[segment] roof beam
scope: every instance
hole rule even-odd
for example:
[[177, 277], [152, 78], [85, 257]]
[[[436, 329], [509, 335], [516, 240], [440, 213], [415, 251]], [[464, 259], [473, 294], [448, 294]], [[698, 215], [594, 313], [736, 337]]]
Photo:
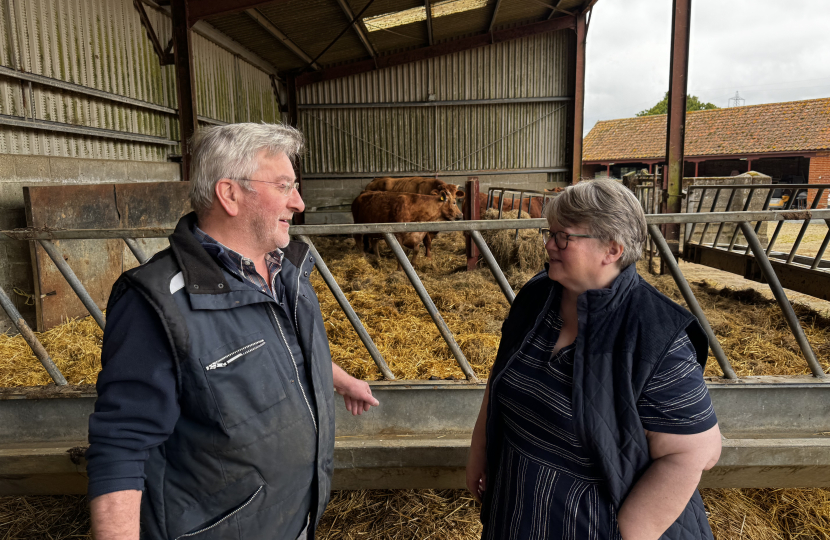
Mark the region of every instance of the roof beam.
[[372, 58], [377, 57], [377, 53], [368, 38], [363, 28], [361, 21], [357, 20], [348, 3], [347, 0], [336, 0], [341, 9], [351, 23], [364, 47]]
[[188, 2], [189, 6], [188, 24], [192, 26], [199, 20], [219, 15], [238, 12], [253, 8], [263, 4], [275, 4], [287, 2], [289, 0], [201, 0]]
[[425, 0], [425, 8], [426, 20], [428, 36], [428, 42], [429, 46], [434, 45], [433, 28], [432, 21], [431, 0]]
[[557, 0], [557, 2], [551, 7], [551, 11], [548, 17], [549, 20], [554, 18], [554, 15], [558, 12], [564, 13], [568, 15], [574, 15], [574, 12], [569, 12], [564, 10], [559, 7], [563, 2], [565, 0]]
[[496, 0], [495, 6], [493, 12], [487, 32], [492, 32], [495, 26], [496, 21], [501, 2], [501, 0]]
[[267, 32], [278, 40], [298, 57], [308, 64], [314, 69], [319, 71], [321, 67], [287, 36], [283, 33], [266, 17], [262, 13], [255, 9], [248, 9], [244, 12], [260, 25]]
[[298, 87], [393, 66], [410, 63], [501, 42], [514, 40], [528, 36], [546, 33], [564, 29], [572, 29], [577, 26], [574, 17], [559, 17], [554, 19], [496, 31], [491, 33], [482, 34], [435, 45], [361, 61], [333, 67], [317, 72], [307, 73], [297, 76], [296, 82]]

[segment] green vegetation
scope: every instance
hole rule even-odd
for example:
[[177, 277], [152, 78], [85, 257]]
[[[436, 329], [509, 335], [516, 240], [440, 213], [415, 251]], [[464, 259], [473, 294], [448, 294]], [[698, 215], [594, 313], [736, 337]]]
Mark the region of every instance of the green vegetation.
[[[711, 103], [700, 101], [697, 96], [687, 95], [686, 104], [686, 112], [694, 111], [714, 109], [720, 108]], [[645, 116], [667, 114], [668, 110], [668, 93], [667, 91], [662, 100], [649, 109], [643, 110], [636, 114], [637, 117]]]

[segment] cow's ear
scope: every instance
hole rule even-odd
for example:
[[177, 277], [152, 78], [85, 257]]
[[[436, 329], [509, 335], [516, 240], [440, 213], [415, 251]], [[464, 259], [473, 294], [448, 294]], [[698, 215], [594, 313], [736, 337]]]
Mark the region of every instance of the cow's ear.
[[440, 198], [440, 202], [443, 202], [447, 200], [447, 198], [446, 193], [443, 193], [442, 191]]
[[456, 192], [456, 198], [460, 199], [464, 199], [465, 197], [465, 192], [459, 189]]
[[431, 191], [431, 194], [434, 195], [439, 195], [439, 190], [435, 189]]

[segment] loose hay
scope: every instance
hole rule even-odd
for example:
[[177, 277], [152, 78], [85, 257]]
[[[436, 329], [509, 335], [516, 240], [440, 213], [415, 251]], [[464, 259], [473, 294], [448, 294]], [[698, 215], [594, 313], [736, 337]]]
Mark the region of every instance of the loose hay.
[[[480, 539], [479, 507], [465, 490], [358, 490], [334, 492], [316, 535], [317, 540], [351, 539], [380, 540], [436, 539], [449, 540]], [[830, 540], [830, 489], [703, 489], [702, 494], [715, 540]], [[38, 496], [34, 497], [0, 497], [0, 540], [89, 539], [89, 517], [85, 496]]]
[[[519, 271], [537, 273], [543, 268], [547, 258], [540, 234], [537, 229], [518, 229], [518, 238], [515, 229], [508, 229], [504, 230], [489, 230], [480, 232], [501, 268], [511, 272]], [[488, 208], [483, 219], [498, 219], [498, 210]], [[503, 219], [518, 219], [518, 210], [502, 212]], [[522, 219], [530, 219], [528, 212], [522, 212]]]
[[[776, 302], [767, 298], [753, 289], [738, 289], [719, 287], [709, 280], [689, 283], [694, 293], [738, 376], [789, 375], [811, 374], [809, 368]], [[804, 305], [796, 303], [793, 307], [820, 363], [825, 371], [830, 370], [830, 318]], [[687, 305], [670, 275], [659, 276], [648, 274], [642, 261], [639, 265], [641, 275], [659, 290], [680, 304]], [[715, 358], [710, 355], [705, 374], [709, 376], [722, 376], [722, 372]]]
[[[462, 377], [462, 373], [403, 272], [395, 272], [396, 262], [388, 249], [382, 248], [380, 259], [364, 258], [355, 251], [352, 239], [318, 238], [315, 243], [397, 378]], [[478, 508], [464, 490], [362, 490], [335, 492], [318, 531], [317, 539], [479, 539]], [[487, 377], [500, 339], [500, 326], [509, 306], [486, 268], [466, 273], [463, 235], [454, 232], [435, 238], [433, 260], [422, 259], [416, 269], [477, 375]], [[752, 291], [723, 290], [706, 281], [691, 285], [739, 376], [810, 373], [775, 303]], [[830, 540], [830, 489], [707, 489], [702, 492], [716, 540], [790, 540], [813, 539]], [[0, 497], [0, 540], [89, 538], [89, 520], [85, 496]], [[91, 318], [71, 321], [38, 336], [71, 384], [94, 383], [100, 366], [101, 331]], [[380, 374], [318, 273], [311, 280], [319, 295], [334, 360], [356, 377], [378, 379]], [[48, 376], [20, 336], [0, 335], [0, 386], [21, 386], [49, 384]], [[830, 371], [830, 320], [798, 304], [796, 310], [821, 363]], [[641, 274], [676, 302], [684, 303], [670, 276]], [[516, 290], [542, 265], [524, 257], [525, 270], [508, 270], [507, 276]], [[539, 246], [538, 231], [520, 232], [520, 242]], [[713, 357], [707, 367], [707, 375], [721, 374]], [[512, 243], [516, 231], [505, 231]], [[499, 243], [488, 239], [491, 248]]]

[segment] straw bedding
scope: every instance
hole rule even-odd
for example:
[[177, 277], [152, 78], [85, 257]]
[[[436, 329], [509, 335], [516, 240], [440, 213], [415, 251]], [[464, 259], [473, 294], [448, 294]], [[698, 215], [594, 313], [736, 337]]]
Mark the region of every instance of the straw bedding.
[[[406, 277], [395, 269], [395, 259], [382, 243], [380, 258], [358, 256], [351, 239], [336, 238], [315, 240], [322, 255], [397, 378], [462, 377], [462, 373]], [[318, 531], [318, 539], [479, 538], [478, 508], [464, 490], [362, 490], [335, 493]], [[459, 271], [465, 266], [463, 235], [455, 233], [441, 235], [435, 239], [433, 259], [421, 259], [416, 270], [478, 376], [487, 377], [498, 345], [501, 322], [509, 306], [486, 267], [472, 272]], [[755, 292], [721, 289], [709, 281], [691, 284], [739, 375], [809, 373], [776, 305]], [[830, 539], [830, 489], [707, 489], [702, 491], [717, 540]], [[84, 496], [0, 498], [0, 540], [88, 538], [88, 515]], [[99, 366], [101, 332], [89, 318], [66, 323], [39, 336], [71, 384], [94, 383]], [[334, 360], [355, 376], [371, 380], [380, 378], [380, 374], [318, 273], [311, 280], [319, 294]], [[42, 385], [50, 380], [21, 338], [0, 334], [0, 386]], [[487, 236], [498, 260], [513, 260], [507, 279], [516, 290], [540, 267], [543, 257], [537, 232], [520, 232], [519, 248], [509, 248], [516, 231], [503, 232], [510, 242]], [[830, 319], [797, 304], [796, 310], [820, 361], [830, 371]], [[643, 276], [675, 300], [683, 302], [670, 277]], [[720, 375], [715, 359], [710, 359], [706, 375]]]

